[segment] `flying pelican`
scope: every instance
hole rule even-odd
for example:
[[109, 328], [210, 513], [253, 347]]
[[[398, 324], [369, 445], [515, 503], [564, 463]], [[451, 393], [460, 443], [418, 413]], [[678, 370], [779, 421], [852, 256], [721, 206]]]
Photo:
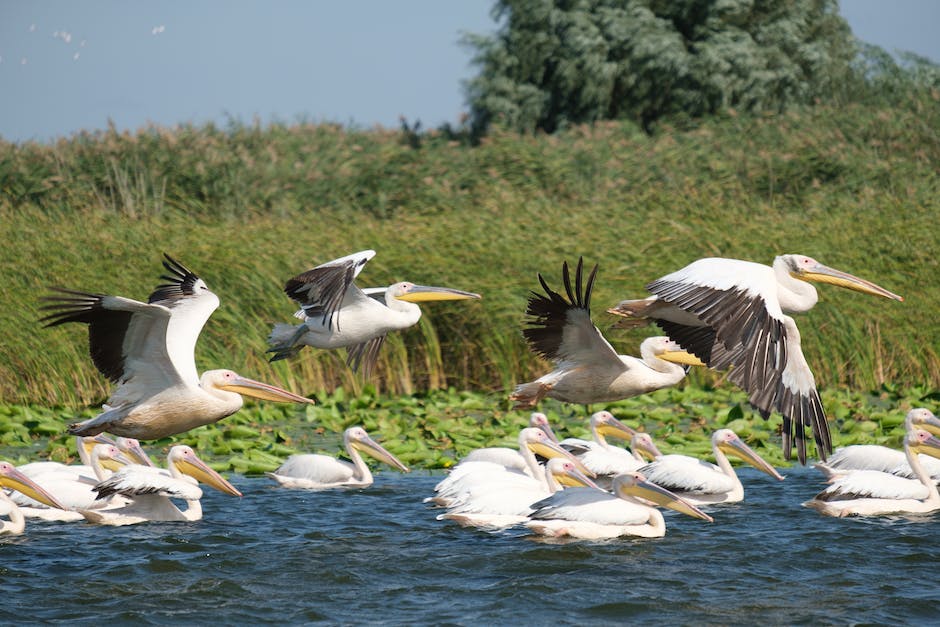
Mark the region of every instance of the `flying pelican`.
[[638, 470], [651, 481], [678, 494], [691, 503], [697, 505], [705, 505], [743, 501], [744, 489], [726, 454], [735, 455], [763, 472], [779, 480], [785, 479], [774, 468], [743, 442], [732, 429], [719, 429], [711, 436], [712, 448], [717, 465], [690, 456], [674, 454], [664, 455]]
[[[850, 470], [875, 470], [914, 479], [915, 475], [908, 463], [904, 452], [878, 445], [853, 445], [837, 449], [825, 464], [817, 464], [813, 466], [822, 471], [828, 476], [838, 475]], [[940, 420], [927, 408], [914, 408], [905, 415], [905, 434], [915, 428], [920, 428], [940, 436]], [[940, 480], [940, 461], [925, 455], [920, 455], [920, 462], [935, 481]]]
[[[51, 494], [17, 469], [14, 465], [8, 462], [0, 462], [0, 487], [15, 491], [47, 506], [61, 509], [65, 507]], [[21, 509], [13, 499], [4, 492], [0, 490], [0, 515], [6, 515], [10, 520], [0, 523], [0, 535], [21, 535], [25, 529], [25, 518]]]
[[898, 513], [925, 513], [940, 509], [940, 495], [936, 484], [924, 468], [919, 457], [920, 452], [940, 459], [940, 440], [930, 432], [914, 427], [906, 436], [904, 442], [905, 456], [916, 477], [911, 479], [873, 470], [855, 470], [847, 471], [833, 478], [829, 486], [803, 505], [816, 510], [823, 514], [836, 517], [880, 515]]
[[[226, 494], [241, 497], [241, 493], [197, 456], [191, 447], [177, 444], [170, 449], [167, 458], [167, 468], [169, 476], [160, 468], [135, 464], [121, 469], [95, 487], [99, 499], [106, 499], [114, 495], [119, 495], [131, 500], [125, 506], [111, 509], [84, 509], [80, 511], [88, 522], [106, 525], [119, 526], [151, 521], [198, 521], [203, 516], [201, 503], [202, 491], [197, 485], [200, 481]], [[183, 511], [173, 503], [172, 499], [185, 500], [189, 505]]]
[[712, 523], [712, 518], [681, 497], [649, 481], [639, 472], [620, 474], [612, 480], [613, 493], [591, 488], [571, 488], [556, 493], [540, 502], [533, 504], [534, 511], [524, 525], [536, 534], [553, 537], [567, 536], [580, 539], [609, 539], [623, 536], [660, 537], [665, 535], [665, 521], [662, 514], [649, 503], [657, 504]]
[[69, 426], [69, 432], [75, 435], [93, 435], [103, 432], [139, 439], [159, 439], [218, 421], [238, 411], [243, 405], [242, 395], [273, 401], [307, 403], [312, 401], [271, 385], [245, 378], [230, 370], [209, 370], [199, 377], [195, 366], [194, 347], [203, 326], [220, 301], [200, 278], [167, 254], [163, 263], [169, 274], [160, 277], [170, 282], [158, 286], [145, 303], [126, 298], [56, 288], [60, 295], [47, 297], [52, 303], [43, 308], [55, 311], [42, 319], [48, 327], [70, 322], [89, 324], [90, 353], [98, 370], [117, 385], [100, 416]]
[[275, 472], [266, 474], [278, 482], [282, 487], [318, 490], [336, 488], [364, 488], [373, 484], [373, 476], [360, 453], [364, 452], [404, 472], [409, 472], [409, 468], [383, 447], [372, 439], [362, 427], [354, 426], [345, 430], [343, 437], [344, 447], [352, 463], [340, 460], [328, 455], [316, 454], [291, 455]]
[[[562, 447], [569, 451], [581, 460], [587, 468], [597, 475], [597, 483], [603, 488], [609, 488], [614, 476], [635, 471], [647, 463], [643, 453], [650, 459], [656, 459], [662, 455], [649, 434], [638, 432], [618, 420], [609, 411], [599, 411], [592, 415], [590, 423], [594, 441], [572, 438], [568, 438], [561, 442]], [[630, 450], [612, 446], [608, 443], [606, 437], [614, 437], [630, 440]]]
[[360, 289], [353, 282], [366, 263], [376, 254], [374, 250], [365, 250], [322, 264], [288, 280], [283, 291], [302, 307], [294, 316], [303, 321], [301, 325], [275, 324], [268, 338], [273, 361], [293, 356], [305, 346], [327, 349], [347, 348], [347, 365], [355, 371], [362, 362], [366, 376], [373, 370], [380, 349], [388, 333], [405, 329], [417, 323], [421, 316], [421, 308], [415, 303], [446, 300], [479, 299], [478, 294], [448, 288], [417, 285], [409, 282], [399, 282], [385, 288]]
[[540, 356], [553, 362], [556, 369], [534, 381], [518, 385], [510, 396], [516, 408], [533, 407], [546, 397], [566, 402], [586, 405], [598, 402], [609, 402], [632, 397], [676, 384], [685, 377], [687, 369], [677, 364], [704, 365], [666, 337], [646, 339], [641, 345], [642, 359], [618, 354], [590, 320], [590, 300], [598, 265], [594, 266], [585, 284], [583, 280], [583, 258], [579, 258], [575, 274], [575, 285], [573, 290], [567, 261], [563, 263], [563, 281], [567, 298], [550, 288], [541, 274], [537, 276], [546, 295], [532, 292], [525, 313], [531, 317], [523, 334], [532, 350]]
[[806, 312], [816, 304], [819, 295], [809, 281], [830, 283], [865, 293], [902, 301], [901, 297], [870, 282], [828, 267], [809, 257], [789, 254], [776, 257], [772, 267], [747, 261], [719, 258], [701, 259], [646, 285], [653, 296], [640, 300], [626, 300], [609, 309], [609, 313], [627, 318], [620, 326], [630, 326], [652, 320], [680, 345], [714, 369], [731, 369], [728, 378], [747, 392], [751, 403], [766, 420], [775, 409], [783, 416], [782, 440], [785, 457], [791, 458], [792, 439], [796, 440], [799, 461], [804, 465], [806, 458], [804, 427], [811, 427], [821, 460], [832, 450], [829, 428], [812, 373], [801, 351], [800, 337], [795, 321], [786, 314]]
[[541, 481], [522, 474], [514, 474], [497, 482], [477, 484], [470, 486], [447, 506], [447, 512], [436, 517], [440, 520], [452, 520], [463, 526], [491, 529], [501, 529], [524, 522], [533, 511], [532, 504], [568, 486], [576, 486], [599, 489], [578, 467], [574, 462], [563, 457], [557, 457], [547, 460]]

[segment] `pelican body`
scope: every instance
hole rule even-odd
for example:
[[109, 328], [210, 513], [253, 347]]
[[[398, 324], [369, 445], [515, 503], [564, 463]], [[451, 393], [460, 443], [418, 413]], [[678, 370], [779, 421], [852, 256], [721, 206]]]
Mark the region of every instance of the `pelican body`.
[[665, 337], [647, 339], [641, 345], [642, 358], [617, 354], [590, 319], [590, 301], [598, 266], [594, 266], [585, 283], [583, 279], [583, 259], [579, 259], [573, 288], [567, 261], [563, 263], [563, 283], [567, 297], [551, 289], [540, 273], [538, 277], [545, 294], [533, 292], [529, 298], [526, 313], [530, 318], [523, 333], [531, 349], [540, 356], [553, 362], [556, 369], [534, 381], [518, 385], [510, 396], [518, 408], [533, 407], [545, 397], [570, 403], [585, 404], [616, 401], [646, 393], [678, 383], [685, 377], [686, 368], [678, 364], [704, 365], [691, 355], [681, 350], [678, 344]]
[[787, 314], [806, 312], [816, 304], [819, 295], [809, 281], [830, 283], [861, 292], [901, 301], [901, 297], [868, 281], [826, 266], [807, 256], [789, 254], [776, 257], [772, 266], [732, 259], [716, 258], [700, 259], [645, 286], [652, 296], [646, 299], [623, 301], [607, 312], [626, 318], [621, 327], [653, 321], [671, 338], [710, 367], [721, 370], [731, 368], [728, 378], [747, 392], [752, 405], [766, 418], [775, 410], [783, 416], [783, 449], [789, 460], [794, 438], [800, 462], [806, 462], [805, 427], [812, 429], [820, 459], [832, 452], [829, 428], [812, 373], [802, 353], [799, 333], [795, 321]]
[[266, 473], [283, 487], [301, 489], [319, 490], [335, 488], [363, 488], [372, 485], [374, 477], [360, 454], [364, 452], [404, 472], [409, 472], [409, 468], [383, 447], [372, 439], [362, 427], [349, 427], [344, 433], [344, 447], [352, 462], [346, 462], [327, 455], [317, 454], [303, 454], [290, 456], [274, 473]]
[[[613, 478], [618, 475], [636, 471], [647, 463], [646, 458], [655, 459], [662, 455], [649, 434], [638, 432], [618, 420], [607, 410], [593, 413], [590, 423], [593, 440], [587, 440], [568, 438], [561, 442], [562, 447], [574, 454], [590, 470], [597, 476], [596, 483], [606, 490], [611, 486]], [[630, 450], [614, 446], [607, 442], [607, 436], [631, 441]]]
[[450, 288], [417, 285], [409, 282], [399, 282], [384, 288], [359, 289], [353, 282], [365, 265], [376, 253], [372, 250], [366, 250], [324, 263], [288, 280], [283, 291], [302, 307], [294, 315], [303, 321], [301, 325], [276, 324], [268, 338], [273, 361], [293, 356], [306, 345], [322, 349], [347, 348], [347, 363], [355, 372], [361, 363], [367, 375], [373, 370], [380, 349], [388, 333], [409, 328], [418, 322], [421, 316], [420, 302], [448, 300], [479, 299], [480, 295]]
[[219, 304], [219, 299], [199, 277], [166, 254], [163, 266], [170, 273], [161, 277], [168, 282], [157, 287], [146, 303], [126, 298], [57, 288], [58, 295], [45, 298], [52, 303], [44, 308], [53, 312], [42, 319], [49, 327], [71, 322], [88, 323], [90, 352], [97, 369], [117, 386], [99, 416], [70, 426], [69, 433], [89, 437], [106, 431], [114, 435], [146, 440], [159, 439], [218, 421], [238, 411], [243, 405], [242, 395], [279, 402], [309, 403], [313, 401], [268, 384], [245, 378], [230, 370], [211, 370], [198, 377], [194, 359], [195, 344], [206, 321]]

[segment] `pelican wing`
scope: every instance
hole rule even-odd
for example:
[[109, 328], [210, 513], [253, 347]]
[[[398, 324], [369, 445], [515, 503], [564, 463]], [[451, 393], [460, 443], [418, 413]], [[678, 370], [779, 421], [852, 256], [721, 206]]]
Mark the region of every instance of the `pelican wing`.
[[326, 485], [347, 482], [353, 477], [354, 471], [351, 464], [327, 455], [317, 454], [298, 454], [290, 456], [274, 473], [278, 475], [307, 480], [313, 483]]
[[625, 449], [612, 446], [608, 448], [595, 444], [590, 450], [578, 456], [587, 468], [598, 475], [616, 475], [635, 471], [644, 465], [643, 461], [637, 460], [631, 452]]
[[288, 280], [284, 289], [285, 293], [298, 303], [307, 317], [311, 318], [320, 317], [323, 325], [332, 328], [333, 322], [333, 314], [337, 312], [347, 297], [355, 296], [362, 297], [361, 290], [352, 283], [364, 266], [376, 253], [372, 250], [365, 250], [320, 265]]
[[827, 461], [827, 466], [834, 469], [843, 470], [876, 470], [882, 472], [891, 472], [896, 468], [903, 465], [909, 467], [904, 452], [879, 445], [851, 445], [836, 450]]
[[726, 259], [703, 259], [647, 285], [647, 289], [662, 301], [694, 315], [706, 326], [695, 326], [660, 318], [655, 321], [669, 336], [712, 368], [730, 371], [728, 378], [747, 392], [751, 403], [766, 420], [774, 409], [783, 416], [783, 439], [785, 455], [790, 456], [792, 440], [796, 440], [799, 460], [805, 464], [805, 426], [812, 429], [821, 459], [831, 450], [830, 432], [812, 373], [802, 354], [799, 332], [793, 320], [781, 310], [774, 286], [776, 282], [772, 268], [750, 262]]
[[636, 525], [646, 523], [649, 519], [649, 508], [628, 502], [609, 493], [595, 488], [572, 487], [558, 492], [531, 505], [534, 511], [529, 517], [536, 520], [564, 520], [595, 523], [601, 525]]
[[94, 489], [98, 494], [98, 498], [104, 498], [117, 494], [132, 498], [152, 495], [189, 500], [199, 500], [203, 493], [194, 480], [190, 480], [172, 477], [158, 468], [142, 466], [127, 466], [97, 484]]
[[734, 480], [723, 473], [713, 464], [691, 457], [683, 455], [665, 455], [637, 470], [651, 482], [673, 492], [684, 492], [698, 494], [720, 494], [732, 491], [735, 486]]
[[574, 364], [602, 364], [614, 369], [622, 370], [627, 367], [620, 359], [615, 351], [592, 322], [590, 316], [590, 298], [598, 267], [594, 266], [585, 285], [582, 281], [583, 271], [583, 259], [579, 259], [575, 275], [575, 286], [573, 290], [567, 262], [563, 263], [563, 279], [567, 298], [550, 288], [541, 274], [537, 275], [546, 294], [530, 293], [526, 314], [532, 318], [528, 321], [529, 327], [523, 330], [523, 334], [533, 351], [543, 357], [552, 361]]
[[386, 338], [385, 333], [367, 341], [347, 348], [347, 356], [346, 363], [354, 372], [357, 371], [361, 363], [363, 364], [363, 372], [365, 377], [369, 378], [378, 360], [378, 356]]
[[823, 501], [855, 500], [865, 498], [875, 498], [895, 500], [910, 499], [920, 500], [928, 498], [929, 494], [928, 488], [918, 480], [904, 478], [883, 472], [872, 470], [854, 470], [835, 478], [829, 486], [815, 497], [816, 500]]

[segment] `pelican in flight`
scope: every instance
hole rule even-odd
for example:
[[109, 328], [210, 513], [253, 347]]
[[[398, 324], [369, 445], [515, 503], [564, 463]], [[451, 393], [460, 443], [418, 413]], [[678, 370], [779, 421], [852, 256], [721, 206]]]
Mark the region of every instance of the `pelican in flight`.
[[[226, 494], [241, 497], [241, 493], [197, 456], [191, 447], [177, 444], [171, 448], [167, 457], [167, 472], [160, 468], [135, 464], [123, 468], [95, 486], [99, 499], [106, 499], [118, 494], [130, 500], [123, 507], [104, 509], [84, 509], [80, 512], [91, 523], [116, 526], [128, 525], [151, 521], [196, 521], [201, 519], [203, 514], [201, 504], [202, 491], [197, 484], [202, 482]], [[188, 502], [187, 508], [181, 510], [172, 500], [179, 499]]]
[[694, 505], [705, 505], [740, 502], [744, 496], [744, 489], [727, 456], [730, 453], [778, 480], [785, 479], [773, 467], [743, 442], [732, 429], [719, 429], [711, 436], [712, 448], [717, 465], [690, 456], [674, 454], [665, 455], [640, 468], [639, 472], [643, 473], [649, 480], [676, 493]]
[[344, 447], [352, 463], [337, 459], [331, 456], [319, 454], [306, 454], [292, 455], [274, 473], [265, 473], [283, 487], [288, 488], [319, 490], [335, 488], [364, 488], [373, 484], [373, 476], [361, 454], [363, 452], [403, 472], [409, 472], [409, 468], [383, 447], [371, 438], [361, 426], [354, 426], [345, 430], [343, 437]]
[[[63, 510], [64, 506], [56, 498], [33, 480], [21, 472], [12, 464], [8, 462], [0, 462], [0, 487], [18, 492], [47, 506]], [[13, 499], [4, 492], [0, 490], [0, 515], [8, 516], [9, 520], [0, 522], [0, 535], [21, 535], [25, 529], [25, 518], [21, 509]]]
[[590, 301], [598, 266], [594, 266], [585, 283], [583, 279], [583, 258], [579, 258], [573, 287], [567, 262], [563, 262], [563, 282], [567, 298], [550, 288], [541, 274], [537, 276], [546, 294], [531, 293], [526, 312], [530, 319], [523, 333], [532, 351], [555, 364], [555, 370], [533, 381], [518, 385], [510, 396], [516, 408], [534, 407], [545, 397], [565, 402], [587, 405], [592, 403], [617, 401], [674, 385], [685, 377], [687, 369], [678, 364], [705, 365], [667, 338], [647, 338], [641, 345], [642, 358], [617, 354], [590, 319]]
[[[853, 445], [837, 449], [825, 464], [816, 464], [815, 467], [831, 477], [852, 470], [875, 470], [909, 478], [915, 478], [915, 474], [908, 463], [904, 452], [879, 445]], [[909, 433], [916, 427], [940, 436], [940, 420], [927, 408], [914, 408], [905, 415], [905, 433]], [[920, 461], [924, 468], [935, 481], [940, 481], [940, 460], [924, 455], [920, 455]]]
[[936, 484], [923, 466], [919, 457], [921, 453], [940, 458], [940, 439], [924, 429], [914, 428], [905, 436], [904, 446], [906, 459], [916, 478], [910, 479], [874, 470], [852, 470], [841, 473], [831, 478], [829, 486], [803, 505], [816, 510], [823, 514], [836, 517], [881, 515], [899, 513], [926, 513], [940, 509], [940, 495]]
[[[593, 413], [590, 423], [593, 441], [573, 438], [567, 438], [561, 442], [562, 447], [574, 454], [591, 471], [597, 475], [597, 483], [604, 488], [608, 488], [614, 476], [635, 471], [647, 463], [647, 459], [656, 459], [662, 455], [649, 434], [638, 432], [618, 420], [607, 410]], [[630, 450], [610, 445], [607, 441], [607, 436], [631, 441]]]
[[385, 288], [359, 288], [353, 282], [364, 266], [376, 253], [372, 250], [365, 250], [322, 264], [288, 280], [283, 291], [301, 306], [294, 316], [303, 321], [301, 325], [275, 324], [268, 338], [273, 361], [293, 356], [306, 345], [324, 349], [347, 348], [347, 365], [356, 371], [361, 363], [367, 376], [373, 369], [380, 349], [388, 333], [405, 329], [417, 323], [421, 316], [421, 308], [415, 303], [448, 300], [479, 299], [480, 295], [450, 288], [425, 286], [407, 282], [399, 282]]
[[98, 370], [117, 385], [100, 416], [69, 426], [69, 433], [85, 436], [107, 432], [114, 435], [146, 440], [159, 439], [218, 421], [238, 411], [243, 405], [242, 395], [279, 402], [309, 403], [313, 401], [268, 384], [245, 378], [230, 370], [211, 370], [198, 377], [194, 357], [195, 344], [206, 321], [219, 304], [219, 299], [199, 277], [167, 254], [163, 264], [169, 273], [160, 277], [168, 282], [157, 287], [146, 303], [126, 298], [57, 288], [58, 295], [45, 298], [52, 303], [43, 308], [54, 311], [42, 319], [49, 327], [71, 322], [88, 323], [91, 356]]
[[804, 429], [810, 427], [816, 440], [817, 452], [822, 460], [832, 450], [829, 428], [813, 375], [803, 355], [796, 323], [787, 313], [805, 313], [817, 303], [818, 295], [810, 281], [834, 284], [861, 292], [901, 301], [903, 298], [868, 281], [826, 266], [807, 256], [789, 254], [776, 257], [772, 267], [747, 261], [719, 258], [700, 259], [679, 270], [650, 283], [645, 287], [653, 295], [645, 299], [622, 301], [607, 312], [626, 318], [619, 326], [630, 326], [652, 321], [662, 328], [670, 338], [714, 369], [731, 369], [728, 378], [747, 392], [751, 403], [766, 420], [774, 410], [783, 416], [782, 442], [785, 456], [790, 459], [792, 442], [795, 438], [800, 462], [805, 465], [806, 453]]
[[533, 505], [534, 511], [524, 525], [538, 535], [594, 540], [630, 536], [653, 538], [665, 536], [666, 527], [664, 517], [652, 504], [660, 505], [712, 523], [712, 518], [681, 497], [649, 481], [639, 472], [620, 474], [612, 480], [613, 493], [591, 488], [572, 488], [561, 491]]

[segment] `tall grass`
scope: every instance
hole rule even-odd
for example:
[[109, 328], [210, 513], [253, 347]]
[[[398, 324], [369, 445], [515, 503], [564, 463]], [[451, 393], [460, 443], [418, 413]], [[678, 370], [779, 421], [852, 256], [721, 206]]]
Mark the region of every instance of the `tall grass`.
[[229, 367], [309, 394], [342, 386], [356, 394], [366, 383], [344, 366], [342, 353], [305, 349], [297, 359], [268, 364], [264, 339], [274, 322], [288, 321], [296, 306], [280, 291], [285, 279], [318, 263], [367, 247], [379, 251], [360, 276], [362, 285], [385, 285], [402, 279], [481, 292], [483, 300], [425, 305], [421, 325], [388, 338], [373, 382], [380, 391], [400, 393], [447, 387], [499, 392], [546, 369], [526, 348], [520, 334], [528, 292], [538, 288], [537, 272], [558, 288], [562, 260], [601, 264], [594, 299], [594, 319], [620, 352], [635, 354], [640, 340], [656, 330], [610, 331], [604, 308], [622, 299], [643, 296], [645, 283], [702, 256], [726, 256], [770, 263], [778, 253], [799, 252], [874, 281], [906, 297], [900, 304], [823, 286], [819, 306], [800, 319], [804, 351], [821, 385], [874, 389], [884, 383], [940, 385], [940, 329], [934, 313], [938, 302], [940, 107], [933, 93], [892, 106], [820, 107], [780, 116], [748, 117], [729, 114], [686, 130], [666, 128], [651, 138], [625, 122], [576, 128], [555, 136], [522, 137], [498, 131], [473, 148], [431, 131], [419, 143], [390, 130], [346, 130], [330, 125], [146, 128], [134, 133], [82, 133], [49, 145], [0, 143], [0, 225], [3, 310], [0, 314], [0, 394], [6, 402], [95, 403], [105, 399], [109, 387], [88, 360], [86, 331], [78, 325], [41, 329], [39, 297], [54, 284], [143, 299], [159, 281], [161, 252], [166, 251], [201, 275], [222, 300], [196, 348], [198, 368]]

